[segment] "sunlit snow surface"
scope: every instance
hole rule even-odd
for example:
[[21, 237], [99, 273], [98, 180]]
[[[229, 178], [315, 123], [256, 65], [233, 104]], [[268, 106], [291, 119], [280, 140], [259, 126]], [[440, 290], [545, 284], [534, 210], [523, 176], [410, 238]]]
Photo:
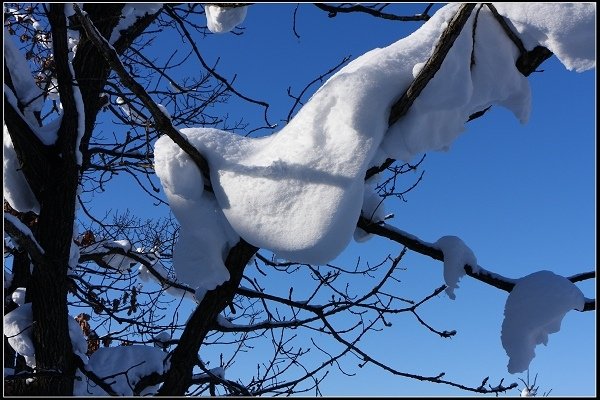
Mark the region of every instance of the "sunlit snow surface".
[[[28, 366], [35, 367], [35, 353], [32, 338], [32, 326], [33, 320], [31, 303], [27, 303], [20, 306], [4, 316], [3, 328], [4, 334], [8, 339], [9, 345], [18, 353], [24, 357]], [[69, 334], [72, 344], [74, 353], [82, 358], [84, 362], [88, 359], [86, 355], [87, 349], [87, 342], [79, 325], [72, 316], [68, 316], [68, 324]]]
[[16, 96], [24, 107], [22, 111], [25, 117], [32, 124], [36, 119], [33, 113], [41, 111], [43, 104], [43, 98], [41, 89], [36, 85], [28, 63], [24, 56], [19, 50], [14, 41], [14, 36], [10, 34], [5, 25], [4, 32], [4, 59], [6, 68], [11, 72], [10, 77]]
[[[113, 377], [105, 380], [117, 394], [123, 396], [133, 396], [135, 385], [144, 377], [153, 373], [162, 374], [168, 369], [168, 364], [165, 360], [167, 353], [156, 347], [138, 345], [124, 346], [100, 348], [90, 356], [86, 369], [93, 371], [100, 378], [111, 376]], [[107, 392], [79, 373], [81, 380], [75, 380], [74, 396], [107, 396]], [[159, 386], [155, 385], [144, 390], [141, 395], [154, 394]]]
[[201, 288], [200, 292], [211, 290], [229, 279], [229, 273], [224, 264], [227, 250], [239, 240], [239, 236], [234, 232], [224, 216], [213, 195], [203, 189], [204, 181], [199, 171], [188, 156], [173, 142], [166, 136], [158, 140], [155, 146], [155, 169], [165, 191], [171, 208], [181, 227], [178, 240], [173, 250], [173, 264], [178, 280], [196, 289]]
[[512, 3], [493, 3], [500, 14], [509, 17], [512, 23], [519, 32], [526, 48], [530, 50], [539, 45], [546, 47], [556, 55], [566, 68], [580, 72], [591, 69], [595, 67], [595, 41], [589, 38], [595, 22], [596, 3], [592, 2], [586, 3], [532, 3], [525, 2], [516, 4]]
[[13, 146], [11, 139], [5, 124], [3, 130], [3, 197], [14, 209], [20, 212], [26, 212], [31, 211], [39, 214], [39, 203], [26, 180], [21, 168], [18, 158]]
[[235, 27], [243, 22], [247, 13], [247, 6], [237, 7], [222, 7], [215, 5], [205, 5], [204, 9], [205, 11], [207, 22], [207, 26], [210, 31], [214, 33], [224, 33], [233, 30]]
[[116, 27], [114, 28], [109, 43], [114, 44], [121, 36], [121, 32], [128, 29], [140, 18], [148, 14], [153, 14], [160, 10], [162, 3], [129, 3], [124, 5], [120, 20]]
[[[508, 107], [522, 123], [529, 117], [531, 96], [528, 81], [514, 66], [519, 52], [484, 5], [478, 14], [477, 31], [473, 34], [473, 13], [439, 70], [406, 114], [393, 127], [388, 127], [388, 116], [391, 105], [405, 91], [431, 54], [442, 32], [457, 10], [459, 4], [450, 4], [440, 10], [416, 32], [385, 48], [372, 50], [349, 64], [329, 79], [309, 100], [287, 126], [269, 137], [249, 138], [210, 128], [189, 128], [180, 130], [208, 160], [214, 194], [203, 192], [204, 183], [194, 164], [166, 137], [159, 139], [155, 147], [156, 168], [174, 213], [182, 226], [180, 239], [174, 252], [175, 268], [182, 281], [191, 281], [193, 285], [212, 287], [227, 276], [223, 263], [224, 254], [231, 245], [231, 229], [252, 245], [273, 251], [279, 257], [298, 262], [318, 264], [330, 261], [344, 249], [352, 238], [363, 205], [365, 172], [383, 153], [395, 159], [409, 160], [425, 151], [447, 149], [462, 131], [470, 115], [493, 104]], [[534, 14], [523, 20], [524, 26], [544, 26], [547, 33], [570, 31], [564, 27], [573, 24], [562, 19], [555, 7], [539, 4]], [[595, 43], [595, 8], [588, 5], [568, 5], [579, 18], [576, 39]], [[560, 43], [564, 60], [570, 59], [569, 48], [583, 48], [566, 34], [557, 34], [549, 44], [555, 48]], [[577, 53], [578, 63], [588, 68], [595, 65], [595, 52], [587, 49]], [[519, 3], [501, 7], [505, 16], [523, 17]], [[222, 221], [221, 210], [228, 221]], [[203, 283], [205, 272], [209, 282]]]
[[584, 296], [578, 287], [566, 278], [555, 274], [549, 271], [539, 271], [519, 279], [508, 297], [505, 308], [501, 336], [503, 346], [509, 358], [508, 373], [518, 373], [527, 370], [531, 361], [535, 356], [534, 348], [539, 344], [548, 344], [548, 334], [559, 332], [563, 318], [568, 311], [574, 309], [582, 311], [585, 303]]
[[446, 293], [451, 299], [455, 299], [454, 289], [458, 288], [458, 282], [465, 273], [464, 265], [470, 265], [475, 273], [479, 270], [476, 257], [471, 249], [459, 238], [455, 236], [443, 236], [433, 245], [442, 251], [444, 256], [444, 279], [447, 286]]

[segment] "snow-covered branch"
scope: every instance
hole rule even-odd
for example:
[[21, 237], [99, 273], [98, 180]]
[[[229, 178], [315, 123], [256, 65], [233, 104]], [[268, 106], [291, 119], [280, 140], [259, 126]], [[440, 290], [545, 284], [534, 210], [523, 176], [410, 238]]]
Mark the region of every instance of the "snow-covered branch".
[[[20, 169], [25, 177], [30, 188], [36, 198], [39, 198], [40, 191], [43, 186], [47, 182], [46, 169], [48, 154], [47, 149], [36, 133], [35, 128], [30, 125], [25, 117], [19, 110], [14, 100], [16, 100], [11, 90], [5, 87], [4, 96], [4, 121], [20, 165]], [[9, 152], [5, 150], [5, 156]]]
[[85, 362], [79, 356], [75, 356], [75, 361], [79, 370], [88, 379], [105, 391], [107, 395], [114, 396], [118, 396], [118, 393], [114, 391], [111, 385], [105, 382], [105, 378], [100, 378], [95, 372], [91, 370], [87, 367]]
[[14, 216], [5, 212], [4, 217], [4, 229], [18, 245], [23, 247], [34, 261], [41, 262], [44, 256], [44, 251], [35, 238], [31, 230]]
[[476, 5], [473, 3], [468, 3], [460, 6], [456, 13], [442, 34], [434, 49], [432, 54], [425, 64], [422, 69], [399, 99], [392, 105], [389, 117], [388, 124], [391, 126], [406, 114], [416, 99], [439, 70], [448, 53], [461, 32]]
[[506, 34], [515, 45], [519, 51], [520, 55], [515, 64], [517, 68], [524, 76], [528, 76], [535, 71], [540, 64], [553, 55], [553, 53], [548, 49], [542, 46], [536, 46], [530, 51], [527, 50], [519, 36], [511, 28], [504, 17], [499, 14], [498, 11], [494, 5], [490, 3], [486, 3], [486, 5], [490, 10]]
[[81, 93], [76, 80], [69, 54], [68, 33], [67, 19], [63, 7], [52, 7], [49, 14], [52, 30], [54, 60], [57, 77], [57, 83], [63, 114], [58, 132], [57, 145], [64, 159], [73, 164], [82, 165], [82, 156], [80, 150], [81, 139], [84, 133], [85, 113]]
[[[413, 235], [384, 223], [380, 224], [376, 224], [371, 222], [362, 216], [358, 222], [357, 226], [369, 233], [375, 234], [389, 239], [401, 244], [414, 251], [440, 261], [444, 261], [444, 253], [437, 247], [430, 243], [424, 241]], [[464, 268], [467, 275], [482, 282], [507, 292], [511, 292], [516, 282], [515, 280], [490, 271], [480, 266], [465, 265]], [[588, 279], [595, 278], [595, 271], [583, 273], [567, 278], [572, 282], [576, 282]], [[585, 305], [583, 311], [590, 311], [595, 310], [595, 299], [586, 299]]]

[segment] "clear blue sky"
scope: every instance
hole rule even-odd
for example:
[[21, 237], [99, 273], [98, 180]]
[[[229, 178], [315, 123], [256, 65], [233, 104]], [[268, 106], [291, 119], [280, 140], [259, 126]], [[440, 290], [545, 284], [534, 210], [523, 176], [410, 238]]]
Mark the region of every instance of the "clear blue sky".
[[[386, 207], [396, 215], [391, 224], [431, 242], [446, 234], [459, 236], [473, 249], [481, 266], [507, 276], [516, 278], [544, 268], [565, 276], [595, 269], [595, 171], [596, 149], [595, 118], [595, 70], [580, 74], [568, 71], [553, 57], [542, 65], [544, 73], [534, 73], [530, 78], [533, 98], [532, 113], [528, 124], [522, 125], [506, 110], [496, 107], [483, 117], [470, 123], [467, 130], [446, 153], [429, 153], [423, 166], [426, 172], [423, 182], [407, 197], [408, 203], [392, 202]], [[295, 4], [256, 4], [249, 8], [243, 35], [210, 35], [197, 44], [209, 65], [220, 57], [218, 72], [229, 79], [236, 73], [235, 87], [249, 97], [268, 102], [271, 123], [285, 119], [292, 102], [285, 93], [289, 85], [296, 94], [309, 82], [349, 55], [354, 58], [375, 47], [383, 47], [399, 39], [418, 27], [421, 23], [388, 21], [365, 15], [339, 15], [334, 19], [310, 4], [300, 5], [295, 26], [300, 38], [293, 36], [292, 21]], [[411, 317], [400, 316], [387, 331], [372, 335], [362, 346], [403, 372], [432, 375], [445, 371], [447, 379], [474, 386], [489, 374], [493, 385], [502, 377], [509, 383], [524, 375], [512, 376], [506, 372], [507, 357], [500, 342], [500, 330], [506, 293], [468, 278], [462, 278], [455, 302], [441, 295], [422, 310], [423, 316], [438, 329], [457, 330], [458, 334], [451, 339], [441, 339], [425, 330]], [[547, 347], [538, 346], [531, 367], [532, 375], [539, 372], [538, 383], [542, 392], [552, 389], [552, 395], [591, 395], [595, 393], [595, 312], [579, 313], [573, 311], [568, 314], [559, 333], [551, 335]], [[374, 367], [357, 368], [358, 361], [350, 357], [344, 365], [356, 376], [348, 377], [334, 371], [321, 389], [324, 395], [468, 395], [450, 387], [394, 377]], [[417, 298], [424, 296], [443, 283], [442, 264], [417, 254], [408, 254], [402, 263], [407, 269], [400, 287], [403, 296]], [[399, 246], [381, 238], [354, 245], [336, 262], [354, 264], [357, 255], [377, 262], [387, 253], [398, 254]], [[232, 120], [242, 117], [255, 126], [261, 125], [262, 109], [233, 100], [218, 109], [226, 111]], [[132, 210], [157, 216], [156, 209], [125, 201]], [[595, 280], [578, 285], [587, 297], [595, 297]], [[426, 5], [407, 5], [394, 8], [408, 14], [421, 11]], [[172, 45], [173, 38], [163, 37], [156, 44]], [[123, 197], [128, 198], [128, 187], [123, 187]], [[235, 380], [234, 371], [226, 377]]]

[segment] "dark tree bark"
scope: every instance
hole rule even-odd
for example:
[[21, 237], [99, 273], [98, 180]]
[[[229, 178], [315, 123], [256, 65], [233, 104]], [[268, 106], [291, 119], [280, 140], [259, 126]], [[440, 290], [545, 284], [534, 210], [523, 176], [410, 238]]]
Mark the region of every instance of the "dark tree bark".
[[[64, 13], [64, 4], [50, 4], [47, 16], [51, 26], [54, 62], [64, 114], [57, 135], [57, 142], [50, 146], [44, 145], [36, 136], [29, 125], [5, 98], [5, 121], [26, 178], [40, 205], [40, 210], [35, 235], [38, 242], [44, 250], [44, 260], [34, 262], [31, 277], [25, 282], [19, 282], [27, 287], [27, 301], [32, 304], [33, 321], [32, 336], [36, 353], [36, 373], [40, 374], [29, 384], [14, 383], [5, 387], [7, 395], [32, 396], [40, 395], [64, 396], [73, 395], [73, 381], [77, 364], [74, 358], [68, 329], [67, 286], [68, 265], [75, 217], [75, 205], [79, 180], [83, 170], [77, 160], [78, 117], [80, 112], [77, 108], [73, 86], [76, 80], [82, 97], [85, 117], [85, 134], [82, 139], [80, 148], [84, 154], [90, 139], [100, 107], [99, 96], [109, 76], [110, 68], [92, 44], [83, 40], [73, 63], [74, 77], [69, 66], [67, 36], [67, 20]], [[87, 4], [86, 10], [101, 32], [108, 38], [119, 20], [124, 4]], [[115, 44], [122, 52], [133, 42], [156, 17], [155, 13], [140, 19]], [[24, 261], [16, 258], [17, 270]], [[4, 80], [11, 84], [10, 73]], [[11, 355], [5, 352], [5, 358]]]
[[201, 302], [191, 316], [181, 337], [179, 344], [170, 357], [171, 367], [166, 376], [165, 381], [157, 394], [161, 396], [183, 396], [190, 385], [193, 368], [198, 363], [198, 352], [203, 341], [213, 325], [218, 314], [231, 302], [240, 283], [246, 265], [258, 249], [242, 240], [229, 252], [225, 265], [229, 269], [230, 276], [229, 280], [214, 290], [207, 292]]

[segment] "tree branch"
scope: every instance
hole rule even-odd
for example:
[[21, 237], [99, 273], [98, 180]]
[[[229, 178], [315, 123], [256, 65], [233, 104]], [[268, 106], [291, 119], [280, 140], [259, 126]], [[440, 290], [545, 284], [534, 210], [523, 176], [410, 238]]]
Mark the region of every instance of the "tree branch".
[[530, 51], [526, 49], [522, 41], [514, 31], [511, 28], [504, 17], [500, 15], [494, 5], [490, 3], [485, 3], [508, 37], [516, 46], [520, 53], [520, 57], [517, 59], [516, 64], [517, 69], [525, 76], [529, 76], [533, 72], [534, 72], [541, 63], [553, 55], [551, 51], [546, 48], [541, 46], [537, 46]]
[[33, 128], [28, 124], [22, 113], [14, 107], [9, 96], [13, 94], [5, 90], [4, 95], [4, 122], [6, 126], [21, 166], [21, 170], [24, 174], [29, 185], [36, 198], [40, 199], [41, 193], [44, 189], [48, 181], [46, 164], [48, 163], [48, 147], [43, 144], [34, 132]]
[[78, 369], [90, 380], [105, 391], [108, 395], [113, 396], [118, 396], [119, 394], [115, 392], [111, 385], [105, 382], [104, 379], [99, 377], [92, 371], [87, 369], [85, 364], [82, 359], [78, 356], [74, 354], [74, 358]]
[[402, 16], [383, 12], [379, 10], [358, 4], [354, 4], [348, 7], [340, 6], [334, 6], [322, 3], [313, 3], [316, 7], [324, 11], [328, 12], [328, 16], [331, 18], [335, 17], [339, 13], [345, 13], [360, 12], [368, 14], [375, 17], [389, 20], [409, 22], [410, 21], [426, 21], [430, 19], [428, 13], [433, 4], [430, 4], [423, 13], [410, 16]]
[[193, 368], [196, 362], [198, 352], [200, 347], [218, 315], [227, 305], [232, 300], [236, 290], [239, 286], [243, 273], [244, 267], [258, 249], [242, 240], [229, 251], [225, 264], [230, 274], [230, 279], [215, 289], [206, 293], [201, 302], [190, 317], [180, 340], [179, 344], [171, 354], [171, 367], [162, 386], [159, 391], [158, 395], [184, 395], [191, 381]]
[[[55, 9], [51, 8], [50, 17], [52, 29], [53, 45], [53, 55], [58, 84], [58, 90], [60, 94], [60, 100], [63, 110], [63, 114], [58, 132], [58, 137], [56, 143], [61, 158], [66, 162], [75, 165], [77, 164], [76, 154], [79, 150], [78, 145], [78, 134], [84, 134], [78, 131], [80, 127], [78, 123], [80, 115], [84, 113], [83, 109], [79, 110], [77, 104], [76, 96], [75, 89], [76, 82], [74, 78], [71, 63], [68, 57], [69, 51], [68, 47], [66, 18], [64, 12], [64, 7]], [[81, 117], [85, 118], [84, 114]]]
[[469, 3], [461, 5], [459, 9], [444, 31], [435, 47], [431, 56], [417, 76], [405, 92], [392, 106], [388, 122], [390, 126], [395, 123], [408, 112], [413, 103], [440, 68], [448, 53], [461, 32], [476, 4]]
[[210, 174], [208, 162], [193, 145], [191, 145], [183, 135], [173, 127], [171, 120], [160, 109], [154, 101], [141, 85], [132, 78], [123, 65], [115, 49], [108, 42], [97, 30], [90, 20], [88, 16], [84, 14], [78, 6], [74, 4], [74, 8], [85, 31], [89, 39], [95, 44], [109, 64], [119, 77], [122, 83], [136, 95], [148, 109], [152, 115], [157, 129], [168, 136], [190, 156], [205, 178], [207, 183], [210, 182]]
[[[415, 236], [385, 224], [381, 224], [373, 223], [367, 219], [361, 216], [358, 221], [357, 226], [369, 233], [384, 237], [401, 244], [414, 251], [440, 261], [444, 260], [443, 252], [430, 243], [423, 241]], [[511, 292], [516, 282], [515, 279], [508, 278], [496, 273], [491, 272], [480, 266], [479, 271], [474, 272], [473, 266], [466, 264], [464, 267], [467, 275], [482, 282], [507, 292]], [[581, 273], [567, 279], [574, 283], [585, 279], [595, 278], [595, 272]], [[586, 299], [585, 306], [583, 311], [590, 311], [595, 309], [595, 300]]]
[[32, 232], [14, 216], [9, 214], [4, 214], [4, 229], [18, 245], [25, 249], [32, 259], [40, 263], [44, 261], [44, 251], [43, 249], [36, 240]]
[[233, 93], [240, 98], [254, 104], [264, 107], [264, 120], [269, 127], [275, 126], [268, 121], [268, 112], [269, 104], [265, 102], [252, 99], [238, 92], [226, 79], [216, 72], [214, 68], [209, 67], [204, 60], [188, 30], [181, 19], [171, 8], [167, 7], [165, 10], [178, 24], [192, 47], [194, 52], [204, 68], [213, 76], [222, 83]]

